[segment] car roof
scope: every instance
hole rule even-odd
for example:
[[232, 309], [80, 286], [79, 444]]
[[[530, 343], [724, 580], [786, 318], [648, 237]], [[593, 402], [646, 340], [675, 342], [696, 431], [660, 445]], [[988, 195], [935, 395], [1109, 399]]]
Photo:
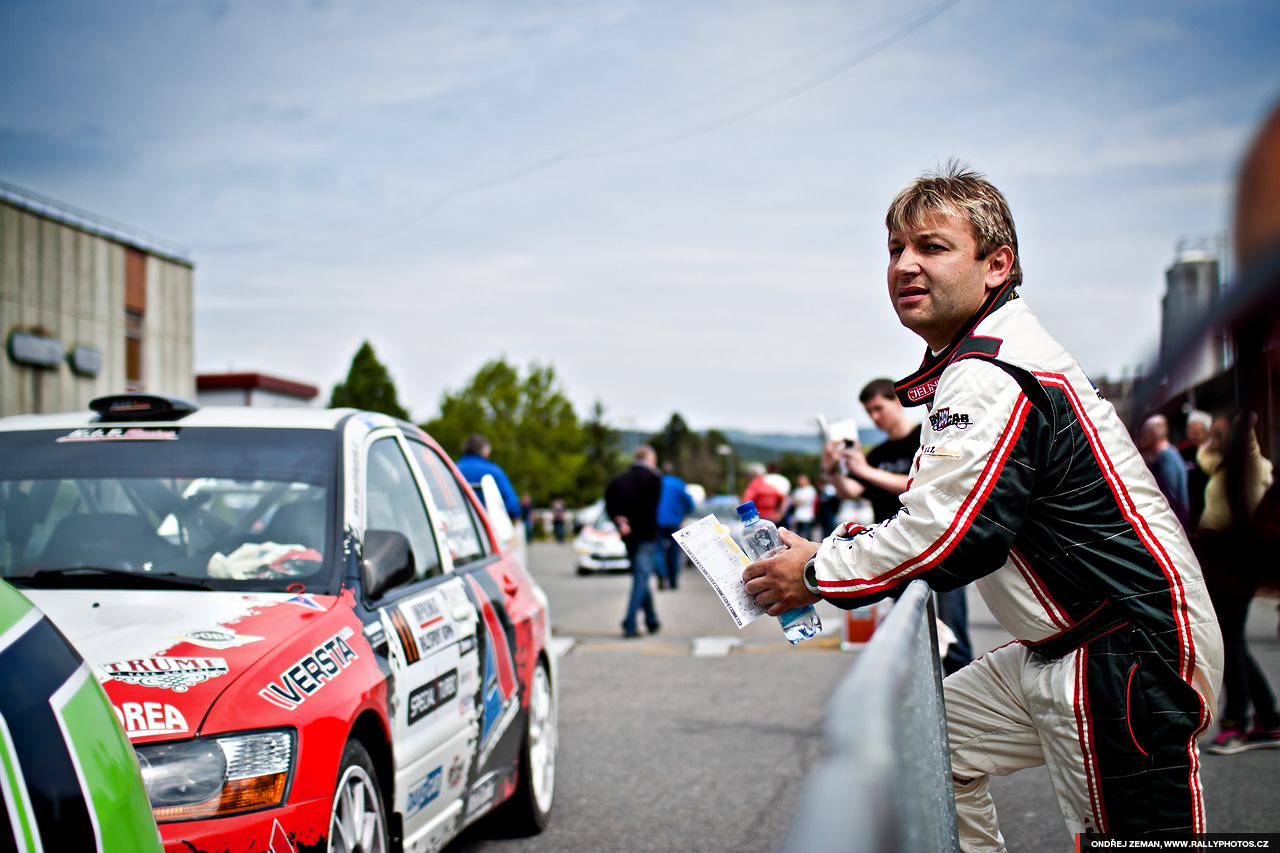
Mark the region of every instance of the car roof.
[[48, 415], [21, 415], [0, 419], [0, 431], [19, 431], [49, 429], [72, 429], [89, 427], [112, 428], [123, 428], [155, 426], [203, 427], [287, 428], [302, 429], [334, 429], [347, 417], [360, 411], [353, 409], [326, 409], [307, 407], [284, 407], [211, 406], [200, 408], [179, 419], [163, 419], [127, 421], [102, 421], [95, 412], [89, 411]]

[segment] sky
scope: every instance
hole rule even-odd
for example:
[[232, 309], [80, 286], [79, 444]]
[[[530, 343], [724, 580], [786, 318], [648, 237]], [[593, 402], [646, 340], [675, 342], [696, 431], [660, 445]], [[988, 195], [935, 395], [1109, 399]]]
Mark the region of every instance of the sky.
[[487, 361], [550, 365], [582, 418], [598, 400], [615, 427], [657, 430], [677, 411], [691, 427], [810, 433], [816, 413], [863, 420], [856, 394], [870, 378], [906, 376], [922, 358], [923, 342], [899, 325], [887, 299], [884, 212], [894, 193], [923, 172], [956, 157], [985, 173], [1007, 196], [1017, 224], [1027, 303], [1093, 378], [1130, 376], [1156, 356], [1164, 276], [1180, 245], [1220, 240], [1228, 227], [1234, 176], [1248, 139], [1280, 95], [1280, 5], [1270, 0], [1090, 0], [1028, 3], [1011, 0], [581, 0], [414, 2], [147, 0], [0, 0], [0, 179], [185, 247], [194, 262], [196, 371], [258, 371], [319, 386], [324, 401], [364, 339], [370, 341], [414, 419], [424, 422]]

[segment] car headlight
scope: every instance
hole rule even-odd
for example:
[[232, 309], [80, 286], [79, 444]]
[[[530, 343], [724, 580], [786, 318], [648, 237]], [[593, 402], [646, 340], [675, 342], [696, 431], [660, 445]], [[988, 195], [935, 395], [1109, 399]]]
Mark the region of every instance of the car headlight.
[[279, 805], [286, 799], [294, 760], [296, 736], [293, 730], [278, 730], [202, 738], [181, 741], [139, 745], [135, 747], [148, 797], [157, 822], [219, 816]]

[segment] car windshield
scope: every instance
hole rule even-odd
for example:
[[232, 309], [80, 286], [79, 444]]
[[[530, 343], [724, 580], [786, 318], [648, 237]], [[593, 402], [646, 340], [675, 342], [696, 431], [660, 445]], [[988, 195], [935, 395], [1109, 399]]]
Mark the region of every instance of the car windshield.
[[334, 575], [335, 505], [338, 439], [332, 431], [294, 429], [105, 427], [4, 433], [0, 443], [0, 575], [18, 585], [49, 586], [243, 589], [247, 591], [328, 591]]

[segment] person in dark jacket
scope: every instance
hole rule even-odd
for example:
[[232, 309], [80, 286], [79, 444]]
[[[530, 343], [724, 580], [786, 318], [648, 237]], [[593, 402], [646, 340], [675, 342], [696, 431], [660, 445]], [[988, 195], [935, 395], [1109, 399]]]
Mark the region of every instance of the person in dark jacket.
[[635, 450], [633, 465], [609, 482], [605, 492], [606, 512], [616, 525], [623, 539], [631, 565], [633, 585], [622, 629], [624, 638], [640, 637], [637, 627], [637, 612], [643, 609], [649, 634], [657, 633], [660, 627], [649, 583], [650, 574], [657, 570], [658, 548], [657, 510], [662, 488], [661, 476], [656, 468], [656, 454], [650, 446], [642, 445]]

